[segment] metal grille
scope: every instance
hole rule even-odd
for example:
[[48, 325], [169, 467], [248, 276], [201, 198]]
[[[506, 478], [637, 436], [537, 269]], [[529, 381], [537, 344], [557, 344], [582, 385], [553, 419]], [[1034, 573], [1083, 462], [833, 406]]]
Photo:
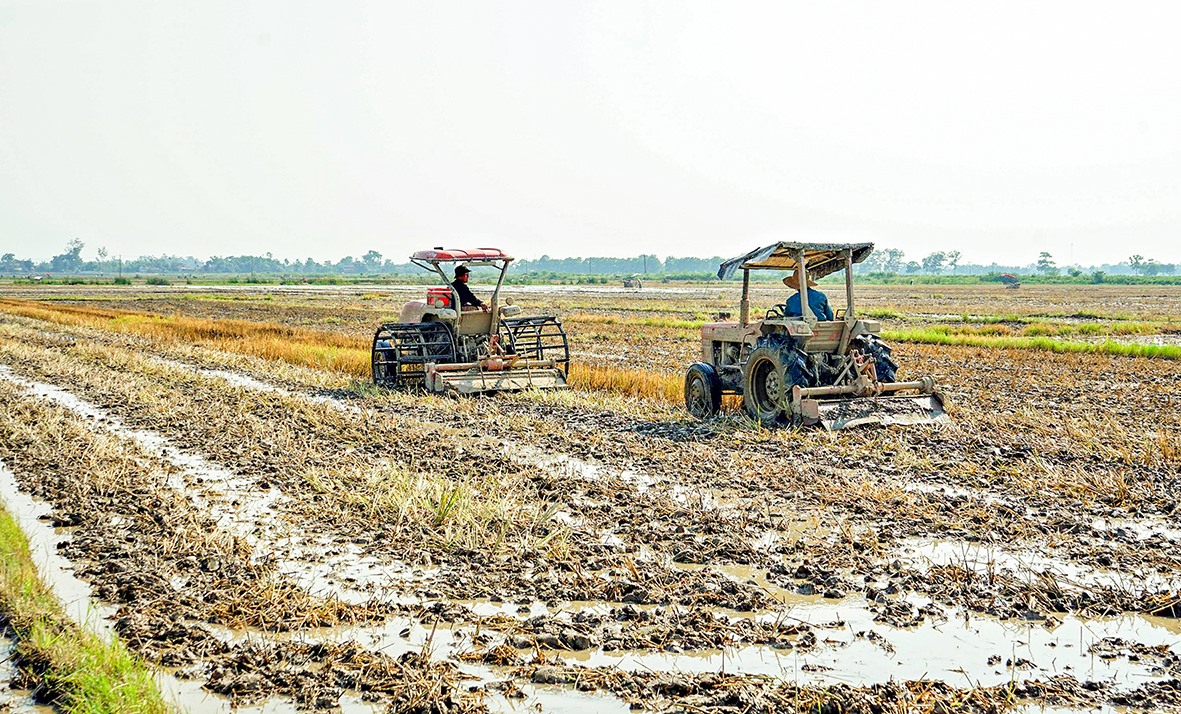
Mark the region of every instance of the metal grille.
[[501, 319], [499, 329], [502, 344], [508, 348], [509, 352], [525, 359], [552, 360], [562, 372], [564, 376], [568, 376], [570, 358], [567, 334], [557, 318], [546, 316]]
[[452, 363], [456, 361], [455, 335], [450, 325], [442, 322], [383, 324], [375, 333], [373, 344], [372, 363], [374, 384], [392, 387], [421, 387], [425, 383], [426, 363]]

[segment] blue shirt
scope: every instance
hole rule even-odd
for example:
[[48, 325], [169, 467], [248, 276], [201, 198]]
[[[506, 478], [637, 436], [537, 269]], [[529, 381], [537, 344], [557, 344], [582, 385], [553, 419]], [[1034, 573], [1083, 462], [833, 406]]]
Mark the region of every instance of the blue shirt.
[[[819, 321], [829, 321], [834, 320], [834, 314], [824, 293], [810, 287], [807, 289], [809, 306]], [[792, 293], [786, 302], [785, 313], [788, 316], [801, 317], [802, 313], [800, 306], [800, 296], [798, 291]]]

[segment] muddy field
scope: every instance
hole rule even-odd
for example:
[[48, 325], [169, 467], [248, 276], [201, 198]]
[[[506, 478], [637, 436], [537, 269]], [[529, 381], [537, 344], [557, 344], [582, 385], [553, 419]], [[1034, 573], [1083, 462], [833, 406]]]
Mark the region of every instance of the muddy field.
[[[0, 493], [8, 504], [43, 510], [29, 520], [84, 585], [94, 626], [108, 629], [163, 672], [159, 681], [191, 711], [220, 711], [227, 706], [417, 712], [674, 710], [723, 712], [1181, 709], [1181, 361], [1096, 354], [897, 344], [902, 376], [932, 374], [947, 387], [952, 422], [941, 427], [869, 428], [837, 433], [758, 429], [734, 410], [701, 424], [663, 396], [586, 389], [462, 399], [374, 391], [350, 368], [320, 367], [300, 352], [214, 336], [220, 323], [234, 320], [312, 330], [344, 355], [423, 289], [297, 287], [109, 289], [0, 287]], [[856, 305], [890, 327], [943, 324], [1065, 327], [1086, 322], [1104, 339], [1168, 338], [1181, 320], [1181, 288], [869, 286]], [[733, 287], [581, 288], [520, 287], [514, 296], [526, 310], [563, 316], [578, 363], [677, 380], [697, 353], [697, 325], [738, 306]], [[755, 302], [770, 304], [780, 292], [760, 287]]]

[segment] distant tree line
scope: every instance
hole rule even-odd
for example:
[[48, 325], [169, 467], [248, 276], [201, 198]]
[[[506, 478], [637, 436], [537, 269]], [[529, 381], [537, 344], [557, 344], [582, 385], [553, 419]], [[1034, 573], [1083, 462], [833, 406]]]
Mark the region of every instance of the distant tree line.
[[1064, 275], [1079, 277], [1087, 274], [1160, 276], [1181, 273], [1181, 264], [1162, 263], [1139, 255], [1130, 256], [1126, 262], [1086, 266], [1078, 265], [1059, 267], [1050, 252], [1040, 252], [1036, 260], [1026, 264], [960, 264], [961, 251], [933, 252], [918, 260], [906, 260], [904, 251], [891, 248], [878, 248], [864, 262], [856, 266], [856, 272], [863, 273], [891, 275], [989, 275], [1007, 273], [1032, 275], [1037, 274], [1049, 277]]
[[[204, 260], [190, 256], [142, 256], [131, 258], [110, 255], [106, 248], [99, 248], [92, 259], [83, 258], [84, 242], [72, 238], [60, 254], [40, 262], [19, 258], [11, 252], [0, 255], [0, 274], [102, 275], [171, 274], [326, 276], [331, 275], [415, 275], [421, 271], [410, 262], [394, 262], [373, 249], [359, 257], [346, 256], [336, 261], [278, 259], [268, 252], [263, 255], [213, 256]], [[1098, 283], [1107, 275], [1171, 276], [1181, 272], [1181, 265], [1162, 262], [1136, 254], [1117, 264], [1058, 266], [1051, 253], [1041, 251], [1036, 260], [1024, 265], [961, 263], [961, 251], [937, 251], [909, 261], [904, 251], [893, 248], [878, 248], [854, 270], [860, 274], [886, 277], [925, 275], [958, 275], [995, 276], [1005, 273], [1046, 276], [1091, 277]], [[522, 259], [515, 262], [513, 274], [549, 277], [569, 275], [590, 276], [646, 276], [702, 279], [714, 276], [724, 257], [659, 257], [653, 254], [631, 257], [583, 257]]]

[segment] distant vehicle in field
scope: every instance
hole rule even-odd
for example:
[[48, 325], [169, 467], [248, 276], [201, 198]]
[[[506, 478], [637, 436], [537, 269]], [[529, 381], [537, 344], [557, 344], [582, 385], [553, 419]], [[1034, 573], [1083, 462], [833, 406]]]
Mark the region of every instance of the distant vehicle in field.
[[628, 288], [638, 289], [642, 289], [642, 283], [639, 277], [634, 276], [630, 278], [625, 278], [623, 281], [623, 287]]
[[[496, 248], [465, 250], [439, 248], [415, 252], [409, 261], [439, 276], [441, 285], [427, 288], [426, 299], [406, 302], [397, 322], [382, 324], [373, 335], [372, 370], [375, 385], [401, 388], [422, 388], [436, 392], [478, 393], [536, 388], [566, 388], [570, 358], [568, 340], [560, 321], [552, 316], [520, 317], [521, 308], [499, 294], [512, 258]], [[499, 275], [486, 309], [464, 307], [443, 266], [479, 266], [498, 268]]]
[[[717, 276], [724, 280], [740, 269], [744, 273], [739, 322], [714, 322], [701, 327], [701, 361], [691, 365], [686, 372], [684, 389], [687, 411], [701, 419], [718, 412], [723, 394], [742, 394], [745, 411], [764, 425], [819, 424], [832, 431], [866, 423], [913, 424], [947, 420], [943, 398], [932, 376], [904, 382], [895, 381], [898, 364], [892, 359], [890, 348], [879, 338], [880, 322], [855, 317], [851, 265], [863, 261], [873, 249], [873, 243], [844, 244], [779, 242], [722, 263]], [[762, 269], [798, 271], [800, 305], [807, 306], [808, 277], [819, 278], [845, 269], [846, 307], [837, 311], [835, 320], [819, 320], [806, 306], [803, 317], [785, 315], [785, 304], [774, 305], [761, 320], [749, 319], [749, 271]], [[900, 396], [903, 391], [919, 392], [917, 396]]]
[[1020, 281], [1018, 277], [1012, 274], [1004, 273], [999, 276], [1000, 282], [1007, 288], [1012, 289], [1016, 289], [1020, 287]]

